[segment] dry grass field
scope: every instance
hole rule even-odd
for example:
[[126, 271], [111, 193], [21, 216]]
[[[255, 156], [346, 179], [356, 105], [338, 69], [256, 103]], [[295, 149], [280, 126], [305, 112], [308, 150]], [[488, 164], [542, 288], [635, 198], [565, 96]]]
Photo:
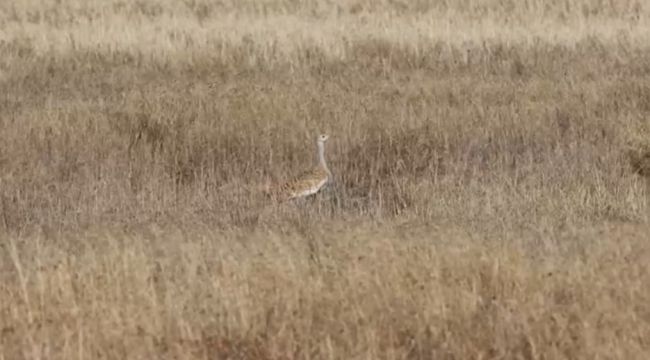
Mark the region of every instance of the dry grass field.
[[[650, 5], [643, 1], [559, 0], [222, 0], [32, 0], [0, 2], [0, 359], [650, 359]], [[330, 133], [326, 156], [335, 181], [313, 199], [277, 205], [259, 192], [265, 184], [284, 180], [314, 163], [316, 134]]]

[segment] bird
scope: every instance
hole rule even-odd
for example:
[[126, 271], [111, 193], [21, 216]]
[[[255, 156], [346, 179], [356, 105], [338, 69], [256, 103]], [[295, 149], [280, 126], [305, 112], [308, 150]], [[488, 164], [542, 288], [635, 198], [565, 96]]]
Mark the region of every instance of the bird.
[[325, 157], [325, 144], [330, 136], [326, 134], [320, 134], [317, 138], [317, 150], [318, 162], [316, 166], [309, 170], [302, 173], [291, 180], [274, 187], [270, 189], [269, 194], [278, 200], [283, 201], [307, 197], [318, 193], [326, 184], [332, 180], [332, 174], [327, 165]]

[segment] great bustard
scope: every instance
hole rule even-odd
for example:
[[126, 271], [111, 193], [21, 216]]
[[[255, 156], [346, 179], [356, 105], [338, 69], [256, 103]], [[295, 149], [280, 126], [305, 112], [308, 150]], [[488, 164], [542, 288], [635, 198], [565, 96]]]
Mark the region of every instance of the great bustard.
[[325, 157], [325, 143], [328, 139], [330, 135], [322, 134], [317, 137], [318, 160], [318, 164], [313, 168], [303, 173], [291, 180], [273, 188], [269, 191], [270, 195], [279, 200], [288, 200], [306, 197], [317, 193], [331, 180], [332, 175], [327, 165]]

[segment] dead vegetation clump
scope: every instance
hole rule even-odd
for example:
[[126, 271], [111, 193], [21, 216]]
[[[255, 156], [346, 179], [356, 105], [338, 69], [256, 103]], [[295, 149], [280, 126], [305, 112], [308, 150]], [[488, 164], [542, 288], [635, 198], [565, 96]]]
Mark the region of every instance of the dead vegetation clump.
[[629, 150], [628, 155], [630, 160], [630, 164], [634, 172], [644, 177], [650, 177], [650, 150], [644, 150]]

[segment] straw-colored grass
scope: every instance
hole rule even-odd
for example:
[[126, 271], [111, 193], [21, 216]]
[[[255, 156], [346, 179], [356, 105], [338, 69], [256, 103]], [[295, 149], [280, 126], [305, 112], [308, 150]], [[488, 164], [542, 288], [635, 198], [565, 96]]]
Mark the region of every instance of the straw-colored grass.
[[[0, 358], [395, 359], [592, 359], [596, 358], [645, 359], [650, 355], [650, 252], [647, 190], [650, 160], [650, 7], [639, 1], [324, 1], [271, 0], [263, 1], [41, 1], [0, 3]], [[335, 181], [326, 191], [307, 201], [284, 204], [271, 203], [260, 191], [267, 182], [285, 180], [313, 163], [315, 136], [322, 132], [330, 134], [327, 156]]]

